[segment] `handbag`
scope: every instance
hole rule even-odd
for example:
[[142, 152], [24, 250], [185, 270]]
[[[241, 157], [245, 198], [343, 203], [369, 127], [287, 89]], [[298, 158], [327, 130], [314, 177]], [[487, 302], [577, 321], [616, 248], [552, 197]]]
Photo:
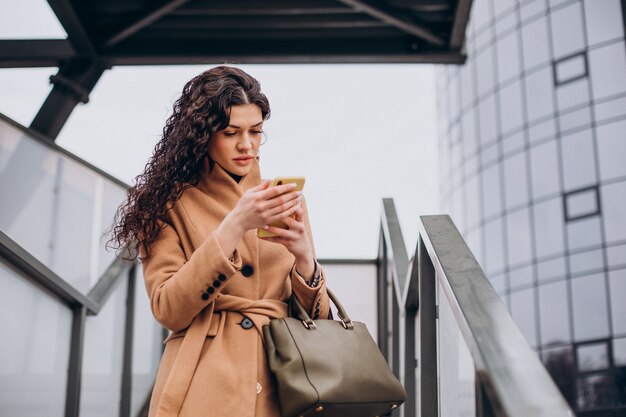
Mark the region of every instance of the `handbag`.
[[263, 329], [269, 366], [276, 378], [282, 417], [369, 417], [388, 415], [405, 401], [406, 393], [402, 385], [393, 373], [381, 352], [368, 331], [364, 323], [352, 321], [335, 295], [327, 288], [328, 295], [337, 309], [339, 320], [326, 319], [312, 320], [293, 294], [291, 301], [299, 317], [288, 317], [271, 320]]

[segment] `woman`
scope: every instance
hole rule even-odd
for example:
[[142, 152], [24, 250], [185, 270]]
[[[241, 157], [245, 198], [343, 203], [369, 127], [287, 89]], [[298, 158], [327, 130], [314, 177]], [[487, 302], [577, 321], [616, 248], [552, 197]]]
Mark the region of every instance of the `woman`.
[[[288, 184], [272, 187], [260, 177], [259, 158], [263, 121], [270, 117], [269, 104], [257, 80], [238, 68], [219, 66], [202, 73], [187, 83], [145, 169], [128, 193], [128, 201], [118, 210], [114, 237], [120, 245], [138, 251], [142, 262], [146, 287], [154, 317], [172, 333], [167, 337], [150, 404], [149, 417], [213, 417], [280, 416], [276, 384], [268, 368], [261, 329], [270, 319], [287, 316], [287, 302], [292, 292], [313, 317], [328, 317], [329, 301], [326, 291], [324, 271], [317, 262], [304, 198]], [[257, 227], [276, 233], [277, 237], [257, 238]], [[266, 226], [279, 218], [286, 223], [288, 230]]]

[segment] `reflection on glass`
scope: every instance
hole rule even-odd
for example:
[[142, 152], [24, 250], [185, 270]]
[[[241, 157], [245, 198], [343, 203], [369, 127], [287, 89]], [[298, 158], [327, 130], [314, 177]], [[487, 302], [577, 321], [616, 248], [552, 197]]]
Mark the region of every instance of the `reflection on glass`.
[[82, 371], [80, 417], [118, 416], [121, 387], [121, 378], [122, 374], [127, 284], [127, 279], [119, 279], [113, 292], [97, 316], [89, 316], [86, 321]]
[[133, 342], [132, 375], [131, 411], [131, 415], [136, 417], [151, 391], [155, 378], [161, 355], [162, 341], [162, 330], [152, 315], [144, 283], [142, 267], [139, 263], [136, 268], [137, 272], [135, 287], [134, 335]]
[[503, 269], [504, 265], [503, 253], [502, 230], [502, 222], [500, 218], [496, 218], [496, 219], [484, 225], [485, 239], [485, 243], [486, 271], [490, 273], [497, 272]]
[[560, 175], [559, 174], [556, 142], [553, 140], [531, 148], [530, 152], [531, 162], [532, 194], [535, 199], [559, 193], [560, 189], [559, 182]]
[[613, 339], [613, 354], [614, 362], [615, 366], [626, 367], [626, 338]]
[[530, 228], [529, 213], [528, 208], [523, 208], [507, 215], [507, 232], [508, 262], [509, 266], [514, 266], [530, 262], [531, 258], [531, 236], [529, 232]]
[[617, 394], [613, 376], [608, 373], [604, 373], [586, 376], [578, 379], [577, 383], [578, 393], [577, 404], [579, 410], [587, 410], [606, 407], [610, 407], [616, 405], [616, 400]]
[[603, 338], [608, 336], [608, 323], [607, 304], [604, 274], [597, 274], [571, 279], [572, 292], [574, 331], [575, 339], [579, 341], [597, 338]]
[[601, 227], [600, 218], [597, 216], [572, 221], [567, 224], [568, 247], [570, 251], [574, 251], [583, 249], [587, 249], [601, 245], [602, 241]]
[[[547, 21], [545, 15], [540, 18], [530, 21], [523, 25], [521, 30], [522, 34], [523, 53], [525, 70], [531, 68], [550, 62], [549, 43], [545, 41], [548, 37]], [[535, 1], [534, 4], [541, 4], [543, 1]]]
[[520, 329], [526, 338], [529, 344], [533, 347], [537, 347], [536, 322], [536, 310], [534, 288], [529, 288], [531, 289], [520, 290], [510, 293], [511, 310], [511, 314]]
[[570, 347], [563, 347], [561, 348], [547, 349], [543, 351], [543, 359], [544, 365], [564, 397], [571, 406], [574, 407], [576, 399], [575, 371], [572, 351]]
[[611, 302], [611, 309], [613, 332], [615, 334], [622, 335], [626, 335], [626, 302], [624, 302], [626, 291], [626, 269], [620, 269], [620, 270], [609, 271], [609, 283]]
[[439, 365], [439, 375], [440, 417], [475, 417], [475, 368], [469, 350], [457, 325], [451, 309], [440, 282], [438, 282], [438, 293], [439, 315], [438, 325]]
[[19, 130], [4, 122], [0, 122], [0, 194], [12, 197], [0, 200], [0, 229], [50, 269], [80, 291], [87, 292], [113, 258], [114, 254], [102, 255], [102, 244], [99, 240], [103, 224], [111, 222], [114, 210], [124, 194], [123, 188], [83, 166], [74, 160], [26, 136]]
[[595, 156], [593, 141], [591, 130], [584, 130], [561, 138], [561, 143], [562, 159], [564, 176], [563, 177], [565, 189], [567, 191], [593, 185], [597, 182]]
[[593, 90], [594, 99], [598, 99], [615, 95], [626, 92], [626, 50], [623, 41], [595, 49], [589, 51], [589, 58], [590, 72]]
[[561, 198], [556, 198], [534, 205], [535, 241], [536, 254], [538, 258], [554, 255], [561, 254], [564, 248], [563, 235], [564, 228], [563, 213]]
[[540, 322], [541, 340], [544, 347], [564, 344], [570, 342], [569, 307], [566, 283], [565, 280], [553, 283], [539, 286], [538, 289], [539, 294]]
[[0, 280], [2, 287], [0, 294], [0, 305], [2, 316], [2, 331], [4, 336], [0, 344], [0, 415], [15, 417], [52, 417], [65, 415], [65, 398], [72, 317], [71, 310], [47, 293], [36, 287], [2, 261], [0, 265]]
[[585, 0], [584, 5], [584, 10], [588, 43], [591, 46], [603, 42], [622, 37], [624, 36], [624, 25], [621, 17], [622, 15], [620, 0], [604, 0], [599, 2], [592, 0]]
[[624, 216], [624, 196], [626, 196], [626, 181], [605, 185], [601, 187], [601, 204], [603, 216], [605, 236], [605, 242], [609, 244], [613, 242], [623, 242], [626, 238], [626, 216]]
[[580, 345], [577, 348], [577, 364], [579, 372], [594, 371], [606, 369], [608, 366], [608, 358], [607, 345], [606, 341], [601, 343]]
[[598, 126], [596, 130], [601, 178], [604, 180], [614, 179], [626, 176], [626, 165], [624, 162], [626, 159], [626, 141], [624, 140], [623, 133], [626, 129], [626, 121], [621, 121]]
[[577, 52], [585, 48], [585, 43], [582, 28], [582, 6], [577, 2], [569, 6], [562, 8], [553, 10], [550, 15], [551, 19], [554, 57], [557, 59]]

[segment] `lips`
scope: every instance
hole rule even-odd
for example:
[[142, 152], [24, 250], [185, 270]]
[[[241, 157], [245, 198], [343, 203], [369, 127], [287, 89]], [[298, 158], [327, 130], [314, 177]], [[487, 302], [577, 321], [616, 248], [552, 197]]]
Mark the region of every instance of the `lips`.
[[251, 156], [244, 156], [246, 157], [241, 157], [235, 158], [235, 160], [240, 161], [246, 161], [254, 158]]

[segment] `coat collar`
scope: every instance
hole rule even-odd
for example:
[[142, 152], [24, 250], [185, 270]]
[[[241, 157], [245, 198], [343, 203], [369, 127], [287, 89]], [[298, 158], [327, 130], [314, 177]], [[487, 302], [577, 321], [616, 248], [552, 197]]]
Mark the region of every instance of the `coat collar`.
[[210, 166], [208, 156], [205, 156], [202, 164], [198, 186], [201, 190], [210, 195], [222, 198], [227, 197], [236, 197], [235, 203], [247, 189], [257, 186], [262, 182], [258, 156], [254, 161], [250, 172], [246, 175], [242, 177], [238, 184], [225, 169], [217, 163], [213, 164], [213, 169], [209, 171]]

